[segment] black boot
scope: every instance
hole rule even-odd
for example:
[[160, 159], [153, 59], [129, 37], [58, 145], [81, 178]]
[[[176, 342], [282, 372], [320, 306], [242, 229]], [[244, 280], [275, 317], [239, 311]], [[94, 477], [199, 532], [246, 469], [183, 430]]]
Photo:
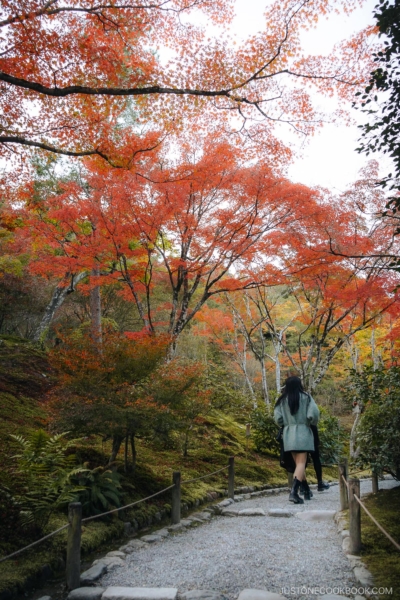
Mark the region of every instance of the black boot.
[[305, 478], [300, 484], [300, 494], [304, 495], [304, 500], [311, 500], [311, 499], [313, 496], [313, 494]]
[[317, 489], [319, 492], [322, 491], [329, 489], [330, 485], [329, 484], [324, 482], [321, 480], [322, 481], [318, 481], [318, 484]]
[[303, 504], [304, 502], [302, 498], [300, 498], [299, 493], [298, 495], [300, 484], [301, 482], [295, 477], [293, 481], [293, 483], [291, 491], [289, 497], [289, 501], [294, 503], [297, 504]]

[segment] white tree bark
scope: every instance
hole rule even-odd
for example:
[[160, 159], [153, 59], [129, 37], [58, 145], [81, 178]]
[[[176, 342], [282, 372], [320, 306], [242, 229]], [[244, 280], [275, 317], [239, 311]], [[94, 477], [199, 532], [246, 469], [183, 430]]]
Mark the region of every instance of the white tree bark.
[[353, 410], [354, 415], [355, 413], [355, 418], [350, 435], [350, 458], [353, 459], [357, 458], [359, 451], [356, 447], [356, 440], [357, 426], [359, 422], [361, 414], [361, 410], [360, 406], [356, 405], [356, 406]]
[[86, 271], [76, 274], [68, 274], [65, 278], [56, 288], [53, 293], [53, 295], [46, 309], [41, 321], [34, 334], [33, 339], [34, 341], [38, 342], [45, 337], [54, 317], [55, 314], [62, 305], [67, 296], [71, 293], [75, 291], [77, 284], [87, 276], [87, 272]]
[[[91, 324], [91, 335], [93, 342], [97, 347], [100, 352], [102, 344], [102, 327], [101, 318], [102, 314], [101, 303], [101, 293], [100, 286], [97, 284], [91, 288], [90, 295]], [[91, 275], [95, 278], [99, 277], [100, 273], [99, 267], [95, 266], [92, 270]]]

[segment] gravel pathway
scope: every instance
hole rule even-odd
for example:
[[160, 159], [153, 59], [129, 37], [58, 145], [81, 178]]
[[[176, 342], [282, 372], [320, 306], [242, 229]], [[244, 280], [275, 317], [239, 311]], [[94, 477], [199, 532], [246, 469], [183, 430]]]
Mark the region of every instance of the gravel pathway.
[[[287, 588], [314, 587], [350, 587], [357, 586], [351, 567], [341, 548], [341, 540], [333, 520], [307, 522], [295, 517], [289, 518], [265, 517], [232, 517], [214, 516], [210, 522], [185, 530], [133, 553], [126, 558], [126, 567], [120, 567], [103, 577], [100, 583], [102, 587], [114, 585], [142, 587], [177, 587], [180, 593], [195, 589], [208, 589], [225, 593], [230, 600], [235, 599], [240, 591], [246, 588], [264, 589], [280, 593], [295, 600], [307, 598], [298, 590], [288, 592]], [[339, 485], [333, 485], [329, 490], [321, 493], [315, 492], [311, 501], [299, 506], [289, 503], [287, 493], [246, 500], [234, 505], [239, 508], [262, 508], [266, 512], [272, 508], [289, 508], [295, 511], [320, 510], [339, 510]], [[371, 492], [371, 481], [361, 482], [361, 494]], [[395, 481], [387, 480], [380, 482], [380, 488], [389, 488], [399, 484]]]

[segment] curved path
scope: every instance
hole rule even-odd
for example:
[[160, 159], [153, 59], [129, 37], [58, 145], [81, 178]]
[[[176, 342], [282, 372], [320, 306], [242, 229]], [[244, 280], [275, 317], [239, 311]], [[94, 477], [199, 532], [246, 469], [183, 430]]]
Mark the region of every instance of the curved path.
[[[221, 592], [232, 600], [245, 588], [262, 589], [282, 594], [294, 600], [312, 597], [302, 595], [300, 588], [344, 588], [359, 587], [355, 579], [349, 562], [342, 550], [340, 537], [333, 519], [318, 521], [305, 521], [295, 516], [288, 518], [266, 516], [240, 517], [214, 516], [210, 521], [196, 527], [191, 527], [136, 551], [126, 557], [126, 566], [117, 568], [103, 577], [99, 583], [102, 587], [113, 586], [150, 587], [176, 587], [181, 593], [194, 589], [206, 589]], [[283, 508], [298, 512], [313, 510], [339, 510], [339, 485], [333, 485], [328, 491], [318, 493], [314, 489], [314, 497], [303, 505], [294, 505], [288, 502], [287, 492], [271, 496], [258, 497], [235, 504], [235, 508], [262, 508], [267, 515], [269, 509]], [[371, 480], [361, 481], [361, 494], [371, 492]], [[393, 480], [380, 481], [380, 488], [394, 487], [399, 484]]]

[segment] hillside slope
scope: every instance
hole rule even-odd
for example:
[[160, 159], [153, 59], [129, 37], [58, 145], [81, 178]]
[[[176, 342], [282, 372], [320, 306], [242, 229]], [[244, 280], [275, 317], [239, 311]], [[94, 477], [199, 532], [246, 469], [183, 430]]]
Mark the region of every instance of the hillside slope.
[[3, 454], [10, 442], [10, 434], [23, 433], [30, 429], [42, 426], [45, 422], [46, 416], [42, 406], [44, 396], [54, 383], [54, 378], [45, 354], [27, 341], [20, 338], [8, 336], [0, 336], [0, 450]]
[[[269, 484], [273, 486], [285, 484], [287, 480], [285, 472], [280, 468], [276, 457], [258, 454], [252, 448], [252, 444], [246, 436], [247, 414], [237, 418], [215, 410], [194, 427], [188, 456], [183, 458], [179, 443], [170, 448], [156, 439], [137, 439], [137, 466], [134, 472], [125, 474], [123, 468], [123, 448], [118, 456], [117, 467], [122, 477], [124, 504], [143, 498], [170, 485], [173, 471], [181, 471], [183, 480], [201, 477], [227, 464], [229, 456], [235, 456], [236, 486]], [[28, 342], [19, 338], [2, 336], [0, 340], [0, 450], [5, 460], [0, 468], [0, 491], [4, 492], [0, 498], [0, 555], [4, 556], [32, 541], [20, 525], [16, 505], [7, 499], [7, 487], [13, 488], [13, 456], [16, 450], [9, 434], [27, 434], [30, 430], [47, 427], [46, 394], [56, 383], [56, 375], [51, 369], [45, 353]], [[44, 572], [57, 572], [65, 559], [66, 531], [38, 547], [0, 565], [0, 597], [8, 598], [43, 583]], [[121, 535], [123, 530], [123, 521], [116, 516], [110, 520], [94, 520], [85, 527], [82, 542], [82, 550], [84, 556]], [[205, 501], [211, 491], [221, 493], [228, 487], [226, 471], [182, 487], [182, 506], [184, 513]], [[124, 512], [123, 519], [137, 523], [138, 528], [159, 526], [154, 516], [161, 511], [168, 521], [171, 500], [168, 494]], [[76, 441], [76, 451], [79, 462], [88, 461], [90, 468], [107, 465], [112, 440], [103, 440], [98, 436], [90, 436]], [[55, 530], [66, 522], [66, 511], [53, 514], [44, 533]]]

